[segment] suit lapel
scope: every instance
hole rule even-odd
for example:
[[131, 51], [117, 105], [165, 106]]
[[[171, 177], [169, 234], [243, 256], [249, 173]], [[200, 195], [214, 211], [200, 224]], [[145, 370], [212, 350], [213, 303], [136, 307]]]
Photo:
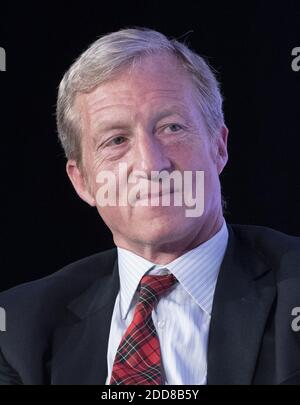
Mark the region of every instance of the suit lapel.
[[251, 384], [265, 326], [276, 292], [273, 278], [268, 265], [261, 259], [253, 248], [246, 246], [234, 232], [232, 228], [228, 225], [229, 233], [228, 247], [221, 268], [218, 279], [214, 298], [208, 346], [208, 371], [207, 380], [208, 384]]
[[63, 325], [57, 329], [53, 338], [53, 357], [51, 363], [48, 368], [51, 376], [51, 384], [104, 384], [107, 376], [107, 351], [111, 320], [115, 301], [119, 288], [119, 279], [117, 258], [115, 261], [112, 273], [99, 279], [86, 291], [75, 300], [68, 306], [67, 315]]
[[[253, 249], [243, 243], [234, 233], [229, 225], [229, 238], [228, 247], [221, 268], [217, 283], [214, 299], [208, 345], [208, 369], [207, 380], [208, 384], [250, 384], [254, 375], [256, 363], [265, 326], [276, 292], [272, 275], [269, 268]], [[112, 272], [94, 282], [90, 288], [72, 302], [68, 307], [63, 325], [57, 329], [54, 335], [52, 348], [53, 356], [47, 367], [51, 378], [49, 382], [53, 384], [104, 384], [107, 376], [107, 351], [111, 320], [115, 301], [119, 288], [118, 262], [116, 257]]]

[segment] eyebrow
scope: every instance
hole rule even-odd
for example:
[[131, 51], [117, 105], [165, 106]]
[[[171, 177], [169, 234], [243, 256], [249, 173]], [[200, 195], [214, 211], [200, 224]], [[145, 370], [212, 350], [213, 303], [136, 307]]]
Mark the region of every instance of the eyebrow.
[[109, 120], [102, 120], [98, 123], [95, 126], [94, 130], [107, 130], [122, 129], [127, 128], [130, 126], [124, 121], [120, 120], [112, 121], [111, 119]]
[[[125, 121], [121, 119], [113, 120], [109, 119], [105, 119], [98, 122], [95, 126], [93, 130], [93, 137], [96, 142], [99, 138], [97, 136], [97, 132], [100, 131], [106, 132], [104, 131], [120, 130], [129, 129], [130, 125]], [[158, 121], [171, 115], [178, 115], [183, 118], [183, 114], [187, 114], [187, 111], [182, 105], [180, 109], [178, 106], [172, 106], [155, 113], [153, 119], [154, 121]]]
[[113, 121], [110, 119], [108, 120], [102, 120], [96, 124], [94, 128], [93, 129], [92, 137], [95, 143], [102, 137], [99, 133], [100, 132], [110, 131], [115, 130], [120, 130], [129, 129], [129, 125], [122, 120]]
[[171, 115], [178, 115], [182, 117], [183, 115], [187, 113], [186, 109], [183, 109], [179, 110], [178, 107], [170, 107], [172, 108], [165, 109], [155, 114], [155, 120], [158, 121]]

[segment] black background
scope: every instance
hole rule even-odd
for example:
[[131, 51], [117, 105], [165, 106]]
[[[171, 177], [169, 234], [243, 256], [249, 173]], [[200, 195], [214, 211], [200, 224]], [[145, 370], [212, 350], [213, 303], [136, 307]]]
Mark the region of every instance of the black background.
[[218, 71], [225, 97], [225, 115], [229, 133], [229, 162], [221, 178], [223, 193], [228, 204], [226, 218], [229, 223], [244, 223], [268, 226], [293, 235], [300, 235], [299, 199], [300, 99], [300, 73], [291, 69], [291, 50], [300, 45], [300, 3], [296, 1], [207, 2], [203, 1], [129, 1], [62, 3], [56, 7], [53, 2], [0, 5], [0, 45], [7, 50], [7, 72], [0, 72], [1, 116], [1, 263], [0, 290], [50, 274], [69, 262], [113, 246], [112, 237], [95, 210], [82, 202], [73, 190], [65, 172], [65, 159], [57, 139], [54, 114], [57, 88], [64, 72], [81, 52], [100, 35], [125, 27], [142, 26], [156, 29], [171, 37], [184, 37], [193, 49], [205, 56]]

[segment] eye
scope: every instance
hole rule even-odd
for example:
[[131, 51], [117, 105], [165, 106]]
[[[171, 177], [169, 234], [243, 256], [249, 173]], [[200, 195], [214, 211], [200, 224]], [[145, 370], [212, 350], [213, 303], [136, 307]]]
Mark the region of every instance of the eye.
[[173, 124], [168, 124], [170, 125], [166, 126], [166, 130], [168, 130], [168, 131], [173, 133], [182, 130], [183, 127], [180, 125], [175, 123], [171, 123]]
[[121, 144], [124, 143], [124, 142], [126, 138], [123, 136], [117, 136], [113, 138], [109, 141], [108, 141], [106, 145], [109, 146], [116, 146]]

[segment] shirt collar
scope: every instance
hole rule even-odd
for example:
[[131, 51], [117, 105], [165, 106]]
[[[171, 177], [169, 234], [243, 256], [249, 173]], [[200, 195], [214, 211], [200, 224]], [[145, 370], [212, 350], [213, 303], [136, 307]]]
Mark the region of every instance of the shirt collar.
[[120, 279], [120, 307], [122, 319], [125, 319], [128, 313], [133, 298], [142, 277], [149, 271], [152, 273], [160, 273], [167, 268], [170, 272], [174, 274], [180, 285], [202, 309], [209, 314], [211, 314], [214, 292], [218, 275], [226, 249], [228, 240], [228, 231], [225, 220], [221, 228], [212, 238], [186, 253], [164, 266], [155, 264], [132, 252], [126, 249], [117, 247], [118, 255], [118, 263]]

